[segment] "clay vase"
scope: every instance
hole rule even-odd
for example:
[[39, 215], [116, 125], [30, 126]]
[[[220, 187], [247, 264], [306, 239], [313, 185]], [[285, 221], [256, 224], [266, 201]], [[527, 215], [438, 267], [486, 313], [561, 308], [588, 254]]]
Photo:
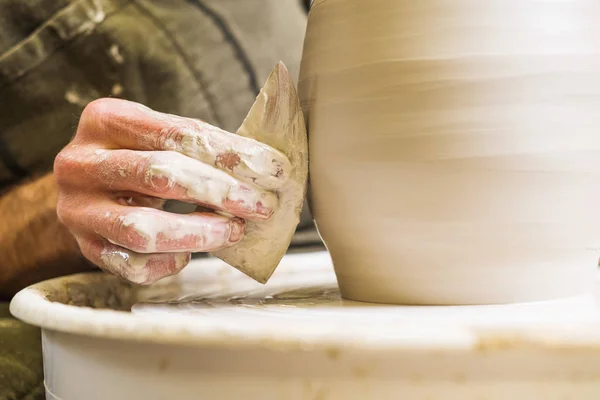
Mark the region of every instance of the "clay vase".
[[552, 1], [548, 0], [315, 0], [310, 11], [298, 89], [308, 124], [310, 164], [310, 202], [316, 224], [333, 260], [342, 296], [352, 300], [403, 304], [490, 304], [544, 300], [578, 295], [588, 291], [598, 262], [600, 238], [600, 97], [600, 3], [593, 0]]

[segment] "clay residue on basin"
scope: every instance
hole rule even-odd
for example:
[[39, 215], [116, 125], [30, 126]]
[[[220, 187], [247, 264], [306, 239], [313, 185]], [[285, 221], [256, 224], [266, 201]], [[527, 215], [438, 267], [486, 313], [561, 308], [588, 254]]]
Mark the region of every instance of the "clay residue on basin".
[[97, 284], [93, 285], [76, 282], [65, 284], [68, 299], [65, 304], [83, 307], [88, 307], [98, 309], [110, 309], [118, 311], [129, 311], [136, 300], [135, 290], [134, 286], [128, 283], [114, 279], [104, 284]]
[[109, 309], [117, 311], [130, 311], [132, 306], [138, 301], [138, 294], [139, 290], [137, 286], [122, 280], [116, 277], [102, 273], [84, 273], [56, 279], [50, 280], [34, 286], [38, 286], [41, 290], [42, 295], [49, 301], [60, 303], [71, 306], [92, 308], [97, 309]]

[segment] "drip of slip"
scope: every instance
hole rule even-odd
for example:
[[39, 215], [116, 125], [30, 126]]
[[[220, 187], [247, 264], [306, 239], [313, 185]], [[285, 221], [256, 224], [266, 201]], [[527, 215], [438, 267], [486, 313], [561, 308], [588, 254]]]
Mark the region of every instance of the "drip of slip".
[[260, 283], [266, 283], [287, 251], [299, 222], [306, 192], [308, 172], [308, 147], [306, 126], [295, 87], [284, 64], [280, 62], [271, 73], [256, 99], [246, 118], [237, 132], [238, 135], [254, 139], [270, 146], [287, 156], [292, 166], [288, 179], [276, 192], [279, 200], [278, 206], [269, 220], [260, 222], [246, 221], [245, 236], [238, 245], [212, 253], [217, 257]]

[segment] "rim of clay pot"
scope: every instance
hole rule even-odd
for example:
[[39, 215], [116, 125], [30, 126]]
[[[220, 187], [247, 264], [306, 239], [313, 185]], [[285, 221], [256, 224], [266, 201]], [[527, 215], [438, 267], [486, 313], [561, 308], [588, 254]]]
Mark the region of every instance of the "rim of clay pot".
[[[555, 325], [507, 327], [503, 329], [491, 329], [473, 328], [458, 324], [406, 323], [395, 321], [383, 321], [379, 324], [366, 324], [359, 319], [350, 317], [343, 320], [322, 318], [317, 322], [300, 318], [290, 319], [267, 318], [259, 314], [241, 318], [163, 314], [143, 314], [63, 304], [67, 292], [73, 288], [121, 286], [126, 290], [133, 291], [138, 290], [113, 276], [97, 273], [84, 273], [41, 282], [24, 289], [15, 296], [10, 305], [10, 311], [16, 317], [30, 324], [49, 330], [101, 338], [169, 344], [220, 347], [255, 347], [288, 350], [349, 349], [375, 351], [416, 351], [420, 350], [473, 351], [505, 350], [526, 347], [553, 349], [600, 348], [600, 324]], [[285, 256], [280, 269], [287, 264], [302, 265], [330, 259], [326, 251], [309, 254], [296, 254]], [[206, 259], [194, 261], [204, 267], [221, 261]], [[92, 296], [100, 294], [89, 291]], [[169, 283], [167, 279], [160, 285]]]

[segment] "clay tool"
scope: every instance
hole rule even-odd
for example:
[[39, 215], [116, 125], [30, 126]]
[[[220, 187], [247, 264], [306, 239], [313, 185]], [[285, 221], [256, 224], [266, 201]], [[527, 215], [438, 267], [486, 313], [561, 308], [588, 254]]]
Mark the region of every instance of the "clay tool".
[[280, 62], [275, 67], [261, 90], [243, 123], [236, 133], [242, 136], [254, 139], [275, 148], [288, 157], [292, 167], [284, 185], [277, 190], [279, 205], [269, 220], [260, 222], [246, 221], [245, 237], [235, 246], [212, 253], [217, 257], [260, 283], [266, 283], [274, 272], [288, 248], [299, 222], [306, 192], [308, 173], [308, 144], [306, 127], [298, 96], [293, 82], [284, 64]]

